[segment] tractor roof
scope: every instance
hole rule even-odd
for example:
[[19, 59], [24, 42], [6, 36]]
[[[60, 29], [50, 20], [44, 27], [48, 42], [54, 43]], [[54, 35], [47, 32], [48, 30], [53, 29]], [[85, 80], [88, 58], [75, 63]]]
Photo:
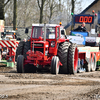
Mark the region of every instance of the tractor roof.
[[[46, 27], [54, 27], [59, 26], [61, 25], [53, 24], [46, 24]], [[43, 27], [45, 25], [43, 24], [32, 24], [32, 26], [38, 26]]]

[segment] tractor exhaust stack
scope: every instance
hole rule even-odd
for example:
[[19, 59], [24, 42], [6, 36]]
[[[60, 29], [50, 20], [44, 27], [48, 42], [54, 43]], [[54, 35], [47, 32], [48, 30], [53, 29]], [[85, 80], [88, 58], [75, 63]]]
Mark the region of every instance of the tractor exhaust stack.
[[44, 23], [44, 41], [46, 41], [46, 23]]

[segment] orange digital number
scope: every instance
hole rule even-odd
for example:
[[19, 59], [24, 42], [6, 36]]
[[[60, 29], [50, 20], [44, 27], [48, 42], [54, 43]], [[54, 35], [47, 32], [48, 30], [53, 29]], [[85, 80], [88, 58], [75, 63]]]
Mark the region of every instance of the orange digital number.
[[83, 16], [80, 16], [79, 22], [83, 22], [84, 18]]
[[83, 23], [82, 22], [88, 23], [92, 23], [92, 17], [91, 16], [87, 17], [88, 16], [80, 16], [79, 22]]
[[88, 17], [86, 15], [84, 18], [84, 22], [87, 23], [88, 21]]
[[91, 15], [88, 19], [88, 22], [91, 23], [92, 22], [92, 18]]

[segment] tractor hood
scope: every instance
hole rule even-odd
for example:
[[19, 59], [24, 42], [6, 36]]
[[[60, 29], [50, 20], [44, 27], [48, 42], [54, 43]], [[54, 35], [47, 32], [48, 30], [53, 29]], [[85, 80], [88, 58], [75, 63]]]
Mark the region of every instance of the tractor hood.
[[36, 47], [45, 47], [43, 48], [48, 47], [49, 47], [49, 42], [47, 41], [35, 41], [33, 43], [35, 48]]

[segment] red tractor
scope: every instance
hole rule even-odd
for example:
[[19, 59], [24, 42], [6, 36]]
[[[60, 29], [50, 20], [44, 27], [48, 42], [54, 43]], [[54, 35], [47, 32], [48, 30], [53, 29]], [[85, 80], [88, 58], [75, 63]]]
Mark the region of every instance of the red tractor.
[[[17, 72], [20, 73], [27, 72], [29, 70], [33, 70], [35, 72], [39, 69], [47, 68], [50, 69], [52, 74], [56, 74], [60, 73], [65, 74], [75, 74], [77, 72], [78, 60], [78, 50], [76, 45], [71, 43], [68, 39], [66, 39], [64, 34], [60, 33], [65, 31], [62, 31], [62, 26], [53, 24], [33, 24], [32, 26], [32, 30], [30, 39], [25, 42], [20, 42], [16, 52], [17, 60]], [[26, 29], [26, 33], [28, 33], [28, 29]]]

